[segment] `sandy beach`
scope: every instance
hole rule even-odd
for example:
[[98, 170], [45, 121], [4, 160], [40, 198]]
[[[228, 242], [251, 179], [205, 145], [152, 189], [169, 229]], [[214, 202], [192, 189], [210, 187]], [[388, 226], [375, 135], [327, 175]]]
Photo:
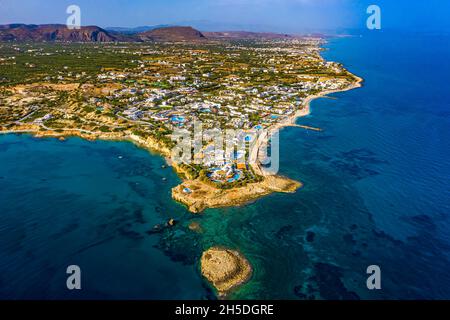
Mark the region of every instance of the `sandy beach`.
[[[330, 90], [321, 92], [320, 94], [308, 96], [304, 101], [301, 108], [297, 110], [294, 114], [268, 128], [267, 129], [270, 135], [284, 128], [285, 127], [289, 127], [295, 125], [298, 118], [306, 116], [310, 114], [311, 110], [311, 102], [316, 99], [323, 98], [330, 94], [349, 91], [355, 89], [362, 87], [363, 79], [357, 76], [353, 75], [357, 81], [346, 88], [342, 89]], [[256, 173], [262, 176], [267, 176], [267, 173], [263, 170], [259, 164], [258, 159], [258, 155], [262, 147], [263, 147], [267, 144], [267, 140], [265, 136], [260, 135], [254, 145], [250, 153], [249, 160], [250, 164], [255, 172]]]

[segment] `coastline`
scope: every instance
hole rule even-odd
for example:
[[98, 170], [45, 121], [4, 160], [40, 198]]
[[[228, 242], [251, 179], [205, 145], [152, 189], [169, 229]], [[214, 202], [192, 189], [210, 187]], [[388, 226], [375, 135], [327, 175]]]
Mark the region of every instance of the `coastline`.
[[203, 252], [200, 261], [200, 272], [202, 275], [216, 291], [219, 299], [225, 299], [230, 292], [247, 282], [251, 279], [253, 273], [253, 269], [250, 263], [241, 252], [220, 246], [215, 246]]
[[[183, 179], [182, 183], [172, 189], [172, 198], [177, 201], [185, 205], [191, 213], [199, 213], [209, 208], [216, 208], [237, 206], [241, 206], [273, 193], [293, 193], [303, 186], [301, 182], [293, 180], [289, 178], [278, 175], [267, 175], [261, 167], [257, 159], [260, 150], [266, 143], [264, 137], [260, 136], [250, 152], [249, 160], [251, 166], [255, 173], [264, 178], [261, 182], [251, 183], [245, 186], [226, 190], [212, 187], [198, 179]], [[355, 82], [343, 89], [329, 90], [307, 97], [303, 103], [300, 109], [283, 121], [275, 124], [267, 129], [271, 132], [295, 125], [297, 118], [309, 115], [311, 111], [310, 105], [313, 100], [325, 97], [330, 94], [348, 91], [362, 87], [364, 79], [349, 72], [355, 79]], [[174, 170], [178, 173], [186, 174], [180, 167], [176, 166]], [[187, 188], [194, 192], [188, 194], [183, 191]], [[167, 163], [172, 165], [170, 159], [166, 158]]]
[[[283, 121], [279, 122], [268, 128], [270, 133], [281, 130], [286, 127], [295, 126], [296, 122], [298, 118], [308, 116], [311, 112], [311, 102], [317, 99], [323, 98], [330, 94], [349, 91], [354, 89], [361, 88], [363, 85], [364, 79], [349, 72], [357, 81], [346, 88], [333, 90], [324, 91], [318, 94], [314, 95], [308, 96], [303, 103], [301, 108], [297, 110], [294, 114], [288, 117]], [[268, 142], [260, 136], [261, 139], [258, 139], [250, 152], [250, 164], [255, 172], [262, 176], [267, 176], [264, 171], [259, 165], [257, 159], [260, 149]]]
[[[286, 193], [293, 193], [304, 185], [300, 182], [277, 175], [272, 175], [264, 171], [259, 162], [258, 158], [261, 148], [267, 145], [267, 135], [259, 135], [249, 151], [249, 165], [257, 176], [261, 177], [263, 181], [250, 183], [244, 186], [227, 189], [219, 189], [204, 182], [199, 178], [195, 178], [184, 168], [171, 161], [172, 151], [165, 145], [152, 136], [145, 137], [137, 136], [130, 131], [118, 132], [94, 132], [82, 129], [76, 129], [68, 128], [56, 130], [41, 125], [16, 122], [17, 130], [6, 130], [0, 126], [0, 134], [22, 134], [31, 134], [38, 138], [50, 137], [62, 140], [68, 137], [78, 137], [88, 140], [128, 141], [139, 147], [163, 156], [166, 162], [176, 173], [181, 178], [182, 183], [172, 189], [172, 198], [185, 205], [191, 213], [198, 213], [210, 208], [237, 206], [243, 205], [275, 192]], [[345, 72], [355, 80], [347, 88], [323, 91], [317, 94], [306, 97], [300, 108], [291, 115], [267, 128], [269, 135], [286, 127], [295, 126], [298, 118], [309, 115], [311, 111], [310, 105], [313, 100], [325, 97], [330, 94], [347, 91], [361, 87], [364, 80], [345, 69]], [[320, 131], [322, 129], [301, 126], [305, 129]], [[193, 191], [185, 193], [186, 189]]]
[[[258, 139], [250, 153], [250, 165], [257, 174], [263, 177], [262, 182], [251, 183], [245, 186], [231, 189], [223, 189], [215, 188], [203, 182], [199, 179], [190, 179], [188, 172], [171, 161], [171, 151], [151, 136], [143, 138], [131, 133], [120, 133], [87, 132], [83, 130], [70, 129], [57, 132], [53, 130], [41, 131], [41, 126], [33, 125], [16, 130], [1, 130], [0, 134], [30, 134], [38, 138], [51, 138], [64, 139], [68, 137], [79, 137], [87, 140], [128, 141], [140, 147], [163, 156], [167, 164], [172, 167], [177, 174], [183, 181], [180, 185], [176, 186], [172, 189], [172, 198], [185, 205], [191, 213], [199, 213], [209, 208], [214, 208], [236, 206], [241, 206], [275, 192], [284, 193], [293, 193], [304, 185], [300, 182], [277, 175], [267, 175], [257, 162], [257, 155], [266, 142], [264, 138]], [[294, 126], [298, 118], [310, 115], [310, 105], [313, 100], [322, 98], [329, 94], [347, 91], [361, 87], [364, 79], [353, 75], [357, 81], [343, 90], [328, 90], [306, 98], [301, 108], [292, 115], [268, 128], [270, 132], [283, 129], [285, 127]], [[193, 194], [187, 194], [182, 190], [186, 188], [193, 190]]]
[[[60, 129], [56, 131], [43, 125], [16, 122], [17, 130], [7, 130], [0, 126], [0, 134], [30, 134], [38, 138], [55, 138], [63, 140], [67, 137], [78, 137], [90, 141], [100, 140], [111, 141], [127, 141], [150, 152], [163, 156], [167, 164], [172, 167], [176, 174], [183, 181], [177, 186], [173, 187], [171, 193], [172, 199], [184, 205], [190, 213], [196, 214], [211, 208], [231, 207], [242, 206], [273, 193], [295, 193], [299, 188], [303, 187], [303, 183], [278, 175], [270, 175], [261, 167], [258, 157], [261, 149], [267, 145], [268, 140], [266, 135], [259, 135], [249, 151], [249, 165], [257, 176], [262, 177], [261, 181], [229, 189], [221, 189], [205, 182], [198, 178], [191, 177], [189, 172], [182, 166], [172, 162], [172, 150], [152, 136], [142, 137], [135, 134], [130, 130], [120, 132], [96, 132], [80, 129]], [[253, 272], [253, 266], [241, 252], [229, 248], [213, 247], [203, 252], [200, 262], [200, 270], [203, 277], [216, 291], [219, 298], [223, 299], [231, 292], [250, 280]], [[324, 91], [306, 97], [300, 107], [291, 115], [267, 128], [269, 135], [286, 127], [295, 126], [298, 118], [308, 116], [311, 112], [311, 103], [316, 99], [323, 98], [330, 94], [347, 91], [362, 87], [364, 80], [346, 70], [349, 76], [353, 77], [351, 84], [344, 88]], [[303, 126], [304, 129], [321, 131], [321, 129]]]
[[344, 89], [339, 89], [324, 91], [318, 94], [314, 95], [308, 96], [303, 103], [302, 107], [295, 113], [287, 118], [284, 122], [280, 122], [271, 127], [270, 130], [277, 130], [294, 125], [295, 125], [297, 119], [301, 117], [305, 117], [311, 113], [311, 102], [317, 99], [323, 98], [330, 94], [342, 92], [345, 92], [362, 87], [363, 85], [364, 79], [353, 74], [351, 75], [355, 77], [356, 82]]

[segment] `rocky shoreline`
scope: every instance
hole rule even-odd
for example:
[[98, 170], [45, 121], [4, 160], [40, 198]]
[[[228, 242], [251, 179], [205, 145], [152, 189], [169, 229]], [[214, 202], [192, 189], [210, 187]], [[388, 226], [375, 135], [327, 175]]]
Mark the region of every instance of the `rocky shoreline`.
[[[270, 176], [264, 177], [263, 181], [249, 184], [243, 187], [228, 189], [222, 189], [216, 188], [198, 179], [189, 179], [188, 174], [181, 167], [170, 161], [171, 151], [152, 137], [144, 138], [132, 134], [106, 133], [88, 133], [75, 130], [65, 130], [58, 132], [52, 130], [40, 131], [38, 126], [26, 126], [19, 130], [5, 131], [0, 131], [2, 134], [13, 133], [28, 133], [33, 135], [38, 138], [56, 138], [63, 139], [67, 137], [79, 137], [90, 141], [94, 141], [99, 139], [113, 141], [129, 141], [140, 147], [144, 148], [149, 151], [158, 153], [165, 157], [167, 162], [179, 176], [185, 176], [183, 183], [177, 186], [172, 189], [172, 198], [177, 201], [187, 206], [188, 210], [193, 213], [198, 213], [210, 208], [216, 208], [242, 205], [274, 192], [288, 193], [292, 193], [302, 186], [302, 183], [280, 176]], [[185, 187], [193, 191], [189, 194], [184, 192]]]
[[[213, 187], [199, 180], [186, 180], [180, 185], [172, 189], [172, 195], [173, 199], [186, 205], [189, 211], [193, 213], [198, 213], [210, 208], [215, 208], [235, 206], [239, 206], [245, 204], [274, 192], [287, 193], [292, 193], [302, 186], [302, 183], [280, 176], [266, 176], [263, 181], [249, 184], [243, 187], [228, 189], [221, 189]], [[185, 193], [186, 187], [192, 193]]]
[[240, 252], [225, 248], [217, 247], [213, 247], [203, 252], [200, 263], [201, 273], [217, 291], [219, 298], [224, 298], [235, 288], [247, 282], [251, 278], [253, 270], [249, 262]]
[[[177, 201], [187, 206], [188, 210], [193, 213], [198, 213], [210, 208], [237, 206], [243, 205], [274, 192], [291, 193], [302, 187], [301, 183], [288, 178], [275, 175], [267, 175], [258, 164], [257, 157], [259, 150], [266, 143], [265, 139], [259, 139], [251, 151], [251, 165], [255, 173], [263, 177], [261, 182], [250, 183], [245, 186], [228, 189], [222, 189], [214, 187], [198, 179], [190, 179], [189, 173], [179, 166], [171, 161], [171, 150], [151, 136], [144, 138], [129, 132], [114, 133], [110, 132], [91, 132], [84, 130], [73, 129], [53, 130], [43, 130], [39, 125], [20, 125], [14, 130], [0, 130], [0, 134], [15, 133], [29, 133], [40, 138], [46, 137], [63, 138], [73, 136], [93, 141], [98, 139], [114, 141], [129, 141], [149, 151], [161, 154], [167, 162], [183, 180], [183, 183], [172, 189], [172, 198]], [[323, 97], [329, 94], [351, 90], [362, 86], [363, 79], [354, 75], [356, 81], [348, 87], [340, 90], [325, 91], [305, 99], [303, 106], [293, 115], [282, 122], [276, 124], [268, 129], [272, 132], [293, 125], [298, 117], [307, 116], [310, 112], [310, 103], [315, 99]], [[186, 193], [186, 188], [192, 192]]]

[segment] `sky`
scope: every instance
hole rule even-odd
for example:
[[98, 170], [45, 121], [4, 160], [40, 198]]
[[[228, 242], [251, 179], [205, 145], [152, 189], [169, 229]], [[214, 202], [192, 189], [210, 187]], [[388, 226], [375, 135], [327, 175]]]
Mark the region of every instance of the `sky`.
[[81, 8], [82, 25], [97, 25], [103, 27], [130, 27], [161, 24], [190, 25], [205, 31], [231, 30], [267, 31], [293, 33], [331, 31], [346, 29], [364, 28], [368, 17], [366, 10], [369, 5], [376, 4], [381, 8], [382, 28], [414, 30], [450, 30], [450, 0], [444, 0], [0, 0], [0, 24], [15, 23], [31, 23], [35, 24], [52, 23], [65, 23], [67, 18], [66, 9], [69, 5], [75, 4]]

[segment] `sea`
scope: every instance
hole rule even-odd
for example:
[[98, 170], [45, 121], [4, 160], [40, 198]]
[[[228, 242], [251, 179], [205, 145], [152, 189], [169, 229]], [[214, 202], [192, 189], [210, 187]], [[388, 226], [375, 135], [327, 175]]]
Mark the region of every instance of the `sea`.
[[[362, 88], [330, 95], [312, 102], [311, 115], [297, 120], [299, 124], [323, 128], [322, 133], [298, 128], [284, 128], [280, 137], [280, 174], [303, 182], [305, 186], [293, 194], [273, 194], [241, 207], [213, 209], [194, 215], [171, 199], [171, 188], [182, 182], [159, 155], [150, 153], [128, 142], [87, 141], [77, 138], [64, 140], [35, 138], [30, 135], [0, 135], [0, 299], [216, 299], [215, 292], [200, 274], [199, 261], [202, 252], [215, 245], [240, 250], [254, 267], [251, 280], [230, 294], [227, 299], [450, 299], [450, 98], [449, 93], [450, 55], [450, 36], [437, 33], [401, 33], [382, 30], [329, 39], [322, 54], [327, 60], [339, 62], [365, 80]], [[81, 290], [67, 290], [67, 267], [79, 265]], [[379, 289], [368, 286], [368, 266], [378, 266], [380, 284]], [[170, 218], [178, 221], [175, 226], [154, 232], [154, 225], [164, 225]]]

